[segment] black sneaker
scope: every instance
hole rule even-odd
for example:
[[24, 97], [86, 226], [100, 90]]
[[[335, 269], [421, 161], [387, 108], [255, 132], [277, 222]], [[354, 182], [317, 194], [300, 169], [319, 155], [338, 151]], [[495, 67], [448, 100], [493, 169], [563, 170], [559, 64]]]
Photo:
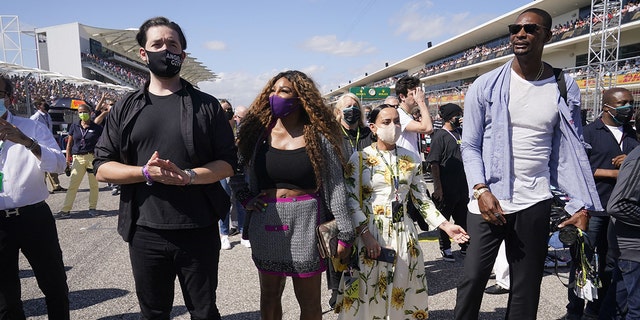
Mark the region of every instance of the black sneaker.
[[444, 261], [451, 262], [455, 262], [455, 258], [454, 257], [450, 251], [441, 250], [442, 258]]
[[498, 284], [495, 284], [491, 286], [486, 288], [484, 291], [485, 293], [490, 294], [496, 295], [509, 293], [509, 290], [504, 288]]
[[71, 218], [71, 216], [70, 212], [61, 211], [52, 215], [55, 217], [53, 218], [58, 219], [66, 219]]
[[235, 228], [230, 228], [228, 236], [234, 236], [240, 234], [240, 232]]
[[329, 305], [333, 310], [335, 307], [335, 305], [337, 301], [338, 290], [334, 289], [332, 290], [332, 294], [329, 301]]

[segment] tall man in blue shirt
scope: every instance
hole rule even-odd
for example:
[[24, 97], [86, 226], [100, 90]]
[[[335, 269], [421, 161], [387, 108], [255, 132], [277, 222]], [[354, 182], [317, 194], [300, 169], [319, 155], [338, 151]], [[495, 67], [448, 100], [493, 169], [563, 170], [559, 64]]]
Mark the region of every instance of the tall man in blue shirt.
[[118, 231], [129, 244], [129, 253], [142, 317], [146, 319], [168, 319], [172, 308], [175, 278], [179, 279], [187, 308], [193, 319], [221, 319], [216, 305], [219, 253], [221, 245], [218, 229], [218, 219], [229, 211], [229, 198], [218, 182], [234, 174], [237, 160], [235, 141], [227, 118], [217, 99], [198, 90], [180, 77], [180, 68], [186, 56], [186, 39], [179, 25], [163, 17], [157, 17], [144, 21], [136, 37], [140, 46], [139, 53], [150, 69], [150, 79], [143, 88], [126, 96], [111, 109], [102, 135], [95, 149], [94, 166], [98, 180], [121, 185]]
[[0, 305], [0, 319], [25, 319], [21, 297], [20, 280], [18, 267], [19, 251], [27, 258], [34, 272], [37, 282], [45, 297], [48, 319], [69, 319], [69, 291], [56, 227], [51, 210], [45, 201], [49, 194], [43, 180], [44, 172], [63, 172], [66, 160], [48, 128], [33, 120], [14, 116], [7, 109], [10, 103], [13, 90], [9, 80], [0, 75]]
[[454, 314], [456, 319], [477, 319], [484, 290], [501, 242], [505, 241], [507, 258], [510, 265], [510, 295], [506, 313], [509, 319], [536, 319], [549, 231], [549, 220], [552, 196], [550, 186], [558, 186], [572, 197], [565, 208], [573, 216], [565, 222], [586, 230], [588, 222], [587, 209], [601, 209], [582, 140], [582, 129], [580, 123], [580, 94], [578, 86], [570, 76], [564, 76], [567, 90], [567, 100], [561, 97], [552, 67], [542, 61], [543, 45], [551, 39], [552, 17], [544, 10], [533, 8], [524, 11], [517, 18], [515, 24], [509, 25], [510, 39], [515, 57], [502, 66], [479, 77], [468, 90], [465, 101], [465, 117], [461, 148], [465, 171], [472, 198], [468, 206], [467, 224], [470, 240], [462, 278], [459, 284]]

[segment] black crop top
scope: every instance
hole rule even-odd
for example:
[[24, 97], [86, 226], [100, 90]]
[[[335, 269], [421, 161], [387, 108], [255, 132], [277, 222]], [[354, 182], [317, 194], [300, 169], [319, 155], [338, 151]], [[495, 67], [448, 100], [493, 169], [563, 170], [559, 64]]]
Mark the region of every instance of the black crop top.
[[282, 150], [271, 147], [267, 142], [258, 148], [255, 160], [255, 171], [258, 182], [258, 186], [260, 190], [274, 189], [278, 188], [291, 189], [316, 190], [316, 184], [315, 175], [312, 164], [306, 152], [305, 147], [293, 150]]

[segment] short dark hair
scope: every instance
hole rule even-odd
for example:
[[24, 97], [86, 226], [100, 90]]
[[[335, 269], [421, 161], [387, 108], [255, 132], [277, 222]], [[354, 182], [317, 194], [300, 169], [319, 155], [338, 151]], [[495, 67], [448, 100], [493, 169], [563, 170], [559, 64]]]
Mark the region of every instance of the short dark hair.
[[394, 106], [387, 104], [382, 104], [373, 108], [370, 112], [367, 119], [369, 123], [375, 123], [376, 120], [381, 110], [387, 108], [395, 108]]
[[411, 76], [405, 76], [396, 82], [395, 86], [396, 96], [398, 96], [401, 94], [405, 96], [405, 98], [408, 94], [408, 91], [413, 89], [419, 86], [420, 85], [420, 81], [417, 77]]
[[187, 43], [186, 38], [179, 25], [176, 23], [164, 17], [156, 17], [147, 20], [141, 25], [137, 34], [136, 35], [136, 39], [139, 45], [144, 48], [146, 44], [147, 38], [146, 32], [152, 27], [161, 26], [166, 26], [178, 33], [181, 46], [184, 51], [187, 47]]
[[552, 18], [550, 14], [546, 11], [538, 8], [529, 8], [522, 12], [518, 17], [526, 13], [533, 13], [538, 15], [543, 18], [543, 25], [548, 29], [546, 30], [551, 30], [552, 26]]

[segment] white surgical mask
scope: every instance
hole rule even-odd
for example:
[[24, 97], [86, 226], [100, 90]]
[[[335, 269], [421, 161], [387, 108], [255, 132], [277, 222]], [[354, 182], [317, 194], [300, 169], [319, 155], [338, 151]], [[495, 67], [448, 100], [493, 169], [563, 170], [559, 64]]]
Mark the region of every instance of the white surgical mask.
[[387, 144], [392, 145], [396, 143], [399, 138], [401, 134], [401, 129], [399, 125], [390, 124], [389, 125], [382, 127], [376, 125], [377, 129], [377, 137], [382, 141]]

